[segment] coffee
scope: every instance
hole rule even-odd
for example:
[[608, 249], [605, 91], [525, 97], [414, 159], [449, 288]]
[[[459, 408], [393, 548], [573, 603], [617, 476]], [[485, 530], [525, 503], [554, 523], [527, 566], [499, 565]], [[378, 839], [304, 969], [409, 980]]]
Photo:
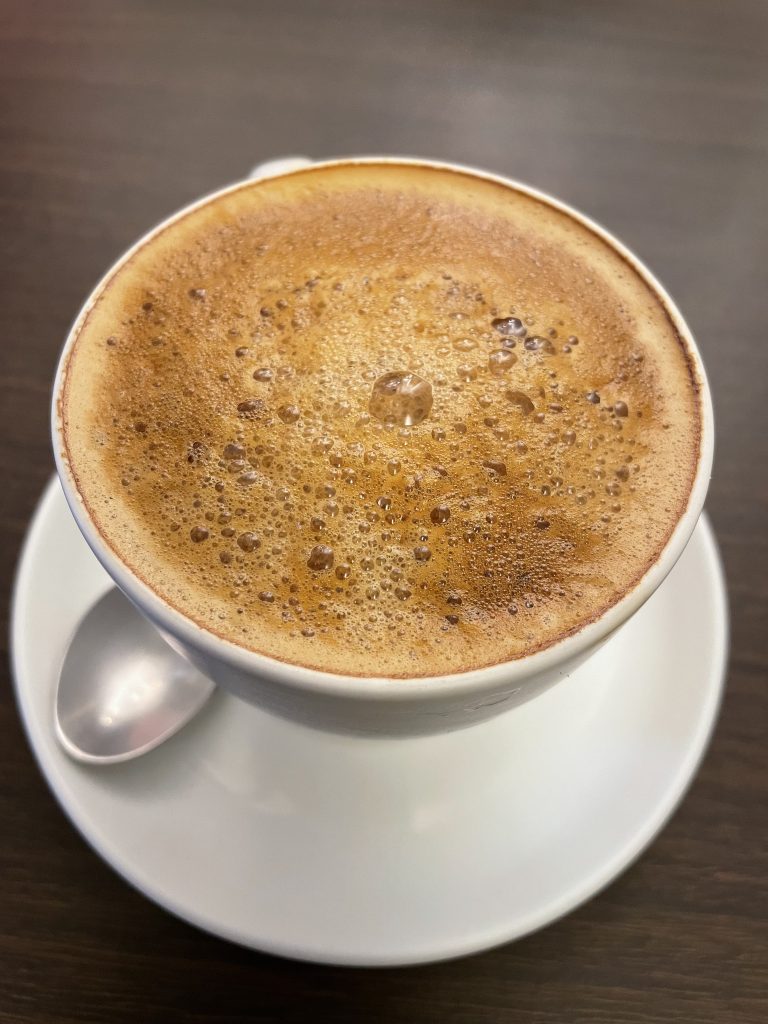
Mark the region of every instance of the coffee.
[[547, 203], [504, 185], [452, 170], [374, 162], [321, 167], [236, 188], [178, 218], [151, 238], [111, 275], [84, 318], [67, 364], [61, 400], [66, 456], [83, 500], [103, 537], [127, 566], [170, 605], [222, 638], [277, 659], [335, 673], [397, 677], [435, 676], [483, 667], [543, 649], [597, 617], [635, 586], [665, 545], [688, 500], [697, 464], [701, 422], [698, 384], [690, 357], [662, 301], [628, 261], [591, 229]]

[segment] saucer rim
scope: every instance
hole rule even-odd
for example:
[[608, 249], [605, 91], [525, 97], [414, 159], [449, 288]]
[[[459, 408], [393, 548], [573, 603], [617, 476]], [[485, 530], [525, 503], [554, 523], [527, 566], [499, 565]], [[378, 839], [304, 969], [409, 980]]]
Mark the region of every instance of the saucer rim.
[[[30, 591], [32, 555], [58, 497], [65, 500], [56, 475], [47, 484], [35, 508], [21, 548], [11, 596], [9, 650], [16, 703], [29, 745], [40, 771], [63, 812], [81, 836], [112, 870], [135, 890], [181, 920], [205, 932], [251, 950], [303, 962], [348, 967], [397, 967], [449, 961], [498, 947], [538, 931], [579, 908], [610, 885], [632, 866], [665, 827], [688, 792], [708, 747], [718, 718], [725, 685], [729, 637], [729, 621], [724, 570], [712, 527], [706, 512], [702, 513], [689, 543], [699, 543], [707, 575], [712, 580], [713, 630], [710, 639], [713, 649], [699, 707], [698, 724], [681, 766], [652, 813], [641, 822], [631, 840], [569, 890], [524, 918], [516, 918], [511, 925], [451, 941], [439, 948], [400, 949], [397, 953], [354, 956], [302, 948], [301, 944], [257, 939], [181, 904], [156, 887], [140, 868], [123, 864], [122, 852], [88, 817], [59, 776], [56, 762], [37, 741], [36, 715], [26, 687], [21, 683], [20, 652], [24, 641], [21, 614], [25, 594]], [[377, 737], [375, 743], [398, 742]], [[489, 723], [478, 723], [469, 728], [481, 729]]]

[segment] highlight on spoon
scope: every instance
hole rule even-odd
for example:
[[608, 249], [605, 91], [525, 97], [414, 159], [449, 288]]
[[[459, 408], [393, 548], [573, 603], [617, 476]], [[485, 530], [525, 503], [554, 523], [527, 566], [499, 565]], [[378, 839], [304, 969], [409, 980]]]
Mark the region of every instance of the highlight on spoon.
[[211, 695], [215, 685], [172, 649], [154, 628], [117, 589], [112, 589], [95, 603], [76, 629], [62, 664], [54, 709], [55, 733], [64, 750], [74, 759], [91, 764], [119, 763], [141, 755], [160, 745], [194, 717]]

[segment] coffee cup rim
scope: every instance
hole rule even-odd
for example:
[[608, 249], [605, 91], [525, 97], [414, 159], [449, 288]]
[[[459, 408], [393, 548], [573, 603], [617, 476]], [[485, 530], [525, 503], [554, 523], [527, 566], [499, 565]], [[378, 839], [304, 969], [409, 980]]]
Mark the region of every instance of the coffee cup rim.
[[352, 699], [412, 700], [459, 698], [552, 671], [596, 647], [629, 619], [655, 591], [677, 562], [693, 532], [704, 505], [714, 454], [714, 422], [710, 386], [695, 339], [670, 294], [644, 263], [608, 230], [570, 205], [523, 182], [465, 165], [423, 158], [382, 156], [325, 159], [271, 176], [277, 178], [335, 167], [378, 164], [412, 166], [449, 171], [500, 184], [544, 203], [576, 220], [612, 247], [642, 277], [660, 300], [684, 345], [697, 383], [701, 425], [696, 471], [685, 508], [656, 560], [630, 590], [600, 615], [544, 648], [518, 658], [457, 673], [408, 677], [336, 674], [281, 660], [235, 644], [190, 619], [160, 597], [123, 562], [98, 529], [78, 489], [76, 480], [66, 457], [61, 396], [73, 347], [85, 318], [110, 280], [128, 260], [171, 224], [206, 204], [244, 188], [258, 186], [258, 181], [247, 179], [218, 189], [181, 208], [147, 231], [109, 268], [90, 293], [73, 322], [61, 352], [54, 381], [51, 411], [51, 429], [57, 473], [68, 505], [88, 545], [117, 586], [156, 625], [180, 643], [201, 649], [206, 655], [252, 675], [265, 677], [290, 688]]

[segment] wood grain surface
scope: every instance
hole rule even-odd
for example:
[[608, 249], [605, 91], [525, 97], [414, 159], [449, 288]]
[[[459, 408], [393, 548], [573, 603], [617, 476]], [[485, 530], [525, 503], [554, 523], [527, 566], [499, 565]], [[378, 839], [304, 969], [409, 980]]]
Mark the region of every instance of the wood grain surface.
[[315, 157], [367, 153], [426, 155], [488, 167], [555, 193], [606, 224], [644, 258], [674, 294], [700, 342], [714, 390], [719, 442], [709, 507], [725, 559], [732, 610], [732, 653], [725, 704], [712, 746], [685, 803], [651, 849], [613, 886], [566, 919], [522, 941], [465, 960], [422, 968], [372, 971], [323, 968], [284, 961], [230, 946], [177, 921], [126, 886], [78, 837], [42, 781], [21, 731], [5, 661], [0, 692], [0, 1021], [9, 1024], [100, 1022], [304, 1021], [589, 1024], [756, 1024], [768, 1021], [768, 776], [766, 769], [768, 589], [768, 4], [759, 0], [617, 0], [520, 2], [455, 0], [265, 0], [261, 2], [0, 0], [0, 557], [6, 618], [12, 572], [33, 507], [52, 469], [47, 423], [50, 380], [68, 324], [93, 283], [130, 242], [170, 211], [271, 157], [299, 152]]

